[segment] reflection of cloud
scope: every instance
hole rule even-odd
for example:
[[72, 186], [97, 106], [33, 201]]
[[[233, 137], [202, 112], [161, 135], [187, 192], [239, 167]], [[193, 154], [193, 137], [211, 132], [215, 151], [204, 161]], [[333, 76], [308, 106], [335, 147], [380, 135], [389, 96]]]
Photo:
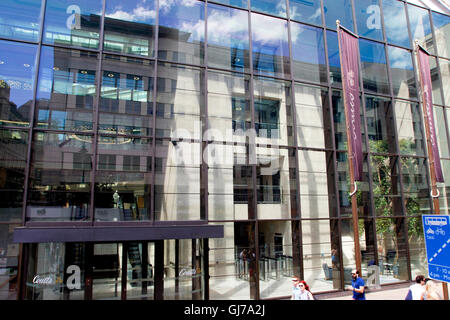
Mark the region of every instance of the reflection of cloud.
[[244, 11], [233, 11], [232, 15], [228, 14], [230, 13], [226, 11], [213, 10], [208, 18], [208, 30], [212, 31], [208, 35], [208, 41], [219, 44], [229, 46], [232, 38], [237, 39], [235, 38], [241, 36], [239, 40], [241, 40], [248, 44], [248, 23], [246, 23], [248, 15], [248, 13]]
[[398, 48], [391, 47], [390, 49], [389, 47], [389, 56], [390, 66], [391, 68], [404, 69], [412, 69], [412, 65], [411, 56], [408, 51], [403, 50]]
[[145, 5], [146, 0], [143, 0], [137, 7], [132, 10], [132, 12], [122, 10], [122, 6], [118, 6], [113, 9], [115, 9], [114, 13], [106, 14], [107, 17], [121, 20], [134, 21], [147, 21], [156, 17], [156, 10], [152, 9]]
[[281, 41], [287, 42], [287, 28], [286, 23], [272, 18], [260, 15], [252, 14], [252, 40], [261, 44], [277, 44]]

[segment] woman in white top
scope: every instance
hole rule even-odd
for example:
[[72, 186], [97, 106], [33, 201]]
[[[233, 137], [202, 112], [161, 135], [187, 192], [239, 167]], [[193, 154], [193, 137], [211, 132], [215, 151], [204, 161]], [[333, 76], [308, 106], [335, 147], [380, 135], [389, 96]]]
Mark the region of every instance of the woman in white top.
[[296, 290], [293, 291], [293, 300], [314, 300], [314, 298], [310, 291], [309, 287], [305, 281], [303, 280], [298, 282]]

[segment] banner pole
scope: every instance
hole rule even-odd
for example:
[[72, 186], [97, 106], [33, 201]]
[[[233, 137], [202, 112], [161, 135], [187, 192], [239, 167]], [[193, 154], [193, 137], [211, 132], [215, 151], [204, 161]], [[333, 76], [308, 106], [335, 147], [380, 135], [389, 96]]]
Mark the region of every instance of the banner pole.
[[359, 272], [360, 277], [362, 277], [361, 262], [361, 255], [359, 235], [359, 223], [357, 205], [357, 186], [355, 182], [354, 176], [353, 157], [353, 153], [351, 141], [350, 124], [347, 114], [346, 105], [346, 81], [344, 73], [342, 70], [342, 58], [340, 38], [340, 21], [336, 20], [337, 29], [338, 35], [339, 55], [341, 63], [341, 71], [342, 79], [343, 95], [344, 111], [346, 123], [347, 144], [348, 148], [349, 175], [350, 177], [350, 188], [354, 188], [351, 193], [352, 213], [353, 227], [354, 239], [355, 261], [356, 268]]
[[[431, 187], [432, 191], [431, 192], [432, 200], [435, 214], [440, 214], [439, 193], [437, 186], [436, 176], [435, 169], [435, 162], [434, 155], [432, 150], [431, 141], [431, 133], [430, 131], [428, 114], [426, 106], [426, 99], [424, 91], [424, 86], [422, 76], [420, 70], [422, 69], [421, 62], [418, 56], [418, 52], [421, 48], [418, 40], [415, 40], [415, 53], [419, 71], [419, 80], [421, 92], [422, 100], [422, 107], [424, 116], [425, 130], [426, 135], [427, 149], [429, 160], [430, 173]], [[449, 300], [448, 291], [448, 287], [446, 282], [442, 282], [443, 292], [444, 296], [444, 300]], [[427, 54], [429, 53], [425, 50], [424, 50]]]

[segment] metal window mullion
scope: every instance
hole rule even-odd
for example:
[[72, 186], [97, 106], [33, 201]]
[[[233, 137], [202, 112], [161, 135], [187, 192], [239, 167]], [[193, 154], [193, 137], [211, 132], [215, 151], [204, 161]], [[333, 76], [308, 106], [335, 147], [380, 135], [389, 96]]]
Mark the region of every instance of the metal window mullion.
[[102, 14], [100, 22], [99, 47], [99, 51], [97, 59], [98, 65], [97, 64], [96, 87], [96, 95], [94, 103], [93, 135], [92, 167], [91, 175], [90, 198], [89, 218], [93, 226], [95, 222], [95, 212], [94, 208], [95, 204], [95, 181], [97, 169], [97, 162], [98, 140], [99, 135], [98, 132], [99, 115], [100, 101], [102, 81], [102, 68], [103, 56], [104, 32], [105, 14], [106, 8], [106, 0], [102, 0]]
[[[209, 129], [208, 122], [209, 119], [208, 114], [208, 45], [207, 47], [208, 39], [208, 13], [207, 9], [208, 5], [208, 1], [206, 0], [204, 6], [204, 26], [205, 24], [204, 33], [204, 68], [202, 72], [204, 72], [204, 76], [199, 79], [203, 79], [203, 83], [199, 84], [203, 87], [204, 113], [202, 114], [202, 109], [200, 105], [200, 120], [202, 124], [200, 135], [200, 157], [201, 161], [200, 174], [200, 196], [203, 191], [203, 197], [201, 195], [200, 203], [200, 220], [208, 221], [209, 217], [208, 198], [208, 164], [205, 160], [205, 153], [204, 151], [208, 149], [209, 143], [208, 141], [204, 141], [204, 133]], [[204, 208], [204, 216], [202, 216], [202, 208]]]
[[34, 131], [35, 116], [37, 105], [37, 96], [39, 76], [40, 66], [40, 61], [42, 46], [42, 42], [45, 19], [46, 5], [47, 0], [43, 0], [41, 4], [42, 5], [40, 14], [41, 16], [39, 35], [37, 46], [37, 50], [35, 60], [35, 71], [33, 87], [33, 99], [32, 103], [28, 129], [28, 142], [27, 149], [26, 162], [24, 176], [24, 188], [22, 206], [22, 226], [26, 226], [26, 213], [28, 198], [30, 179], [31, 167], [32, 155], [31, 157]]

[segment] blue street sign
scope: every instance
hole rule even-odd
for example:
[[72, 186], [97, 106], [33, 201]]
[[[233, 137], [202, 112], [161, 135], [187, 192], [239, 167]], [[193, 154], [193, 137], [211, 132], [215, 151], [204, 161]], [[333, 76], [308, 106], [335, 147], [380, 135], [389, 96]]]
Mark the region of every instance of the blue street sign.
[[422, 218], [428, 266], [429, 277], [436, 280], [446, 282], [450, 282], [450, 215], [435, 215], [423, 215]]

